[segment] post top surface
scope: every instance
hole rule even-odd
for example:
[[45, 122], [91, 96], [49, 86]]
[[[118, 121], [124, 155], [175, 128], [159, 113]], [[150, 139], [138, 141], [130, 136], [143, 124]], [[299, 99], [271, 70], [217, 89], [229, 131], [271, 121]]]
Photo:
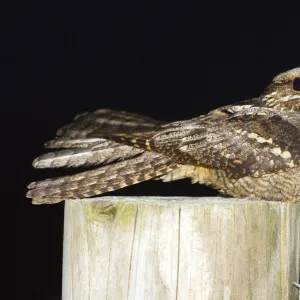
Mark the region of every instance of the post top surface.
[[248, 204], [273, 204], [282, 205], [287, 203], [275, 201], [266, 201], [262, 200], [258, 201], [247, 199], [226, 198], [220, 197], [175, 197], [147, 196], [105, 196], [103, 197], [87, 198], [79, 200], [72, 200], [72, 203], [85, 202], [106, 202], [117, 203], [142, 204], [168, 205], [180, 205], [184, 204], [193, 205], [206, 205], [211, 204], [215, 205], [218, 204], [223, 205], [233, 204], [237, 205]]

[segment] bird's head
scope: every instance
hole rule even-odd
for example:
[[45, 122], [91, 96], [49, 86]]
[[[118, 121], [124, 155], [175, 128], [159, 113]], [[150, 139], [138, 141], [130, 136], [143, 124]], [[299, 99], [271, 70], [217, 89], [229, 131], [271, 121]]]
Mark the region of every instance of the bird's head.
[[287, 110], [300, 111], [300, 67], [293, 69], [280, 74], [275, 77], [266, 89], [264, 93], [260, 97], [263, 102], [265, 102], [265, 106], [272, 107], [283, 110]]

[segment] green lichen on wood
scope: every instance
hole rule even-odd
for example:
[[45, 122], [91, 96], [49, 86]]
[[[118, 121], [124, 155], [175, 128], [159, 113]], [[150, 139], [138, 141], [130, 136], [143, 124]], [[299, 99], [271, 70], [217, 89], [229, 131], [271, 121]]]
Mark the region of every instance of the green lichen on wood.
[[82, 204], [85, 214], [89, 221], [93, 222], [97, 222], [110, 221], [114, 220], [117, 210], [116, 205], [117, 207], [117, 204], [109, 202], [103, 202], [97, 201], [95, 202], [83, 202]]
[[135, 204], [128, 204], [118, 203], [114, 205], [115, 210], [114, 221], [121, 225], [122, 226], [127, 226], [132, 224], [136, 215], [137, 207], [137, 205]]
[[90, 222], [110, 222], [117, 223], [122, 226], [127, 226], [132, 223], [135, 217], [137, 206], [136, 204], [130, 204], [107, 202], [95, 201], [97, 202], [86, 202], [82, 203], [86, 216]]

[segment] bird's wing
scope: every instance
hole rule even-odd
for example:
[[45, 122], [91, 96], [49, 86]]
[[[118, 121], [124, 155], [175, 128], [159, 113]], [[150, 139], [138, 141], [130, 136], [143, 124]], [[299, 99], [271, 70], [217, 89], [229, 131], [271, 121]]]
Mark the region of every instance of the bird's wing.
[[260, 177], [265, 175], [287, 170], [295, 167], [300, 164], [300, 123], [299, 114], [295, 112], [276, 112], [272, 109], [251, 107], [239, 109], [237, 107], [212, 113], [193, 122], [196, 124], [188, 124], [172, 126], [168, 125], [150, 139], [150, 144], [160, 152], [171, 157], [175, 161], [182, 164], [195, 164], [210, 168], [227, 170], [229, 176], [235, 178], [243, 177], [249, 175], [256, 177]]
[[[73, 121], [58, 130], [56, 138], [44, 144], [46, 148], [85, 148], [96, 145], [103, 142], [103, 138], [99, 135], [103, 134], [129, 133], [133, 131], [151, 131], [165, 122], [156, 120], [146, 116], [122, 111], [116, 111], [109, 109], [101, 109], [91, 113], [83, 113], [75, 117]], [[88, 136], [91, 132], [98, 133], [95, 138], [88, 138]]]
[[[73, 167], [93, 165], [103, 165], [92, 170], [81, 172], [73, 175], [48, 179], [41, 181], [31, 183], [28, 187], [27, 197], [32, 198], [33, 204], [54, 203], [69, 199], [75, 199], [97, 195], [118, 189], [160, 176], [177, 168], [177, 164], [172, 162], [170, 158], [158, 153], [150, 152], [122, 143], [107, 139], [108, 135], [116, 134], [120, 132], [129, 134], [136, 130], [141, 130], [145, 133], [151, 131], [163, 122], [160, 122], [140, 115], [122, 112], [118, 112], [109, 110], [100, 110], [93, 113], [88, 113], [80, 115], [70, 124], [59, 130], [56, 139], [45, 144], [50, 148], [58, 148], [58, 150], [43, 155], [35, 159], [33, 163], [34, 167], [39, 168]], [[92, 132], [96, 133], [94, 139], [88, 136]]]
[[[46, 143], [45, 148], [62, 149], [49, 152], [36, 158], [33, 162], [33, 167], [38, 168], [78, 167], [83, 166], [105, 164], [124, 159], [136, 156], [145, 151], [133, 147], [118, 143], [107, 138], [111, 134], [125, 133], [130, 134], [131, 131], [140, 130], [144, 132], [151, 131], [163, 122], [158, 121], [141, 115], [107, 109], [98, 110], [93, 113], [83, 113], [74, 118], [73, 122], [59, 129], [57, 133], [57, 137], [53, 140]], [[89, 135], [91, 132], [96, 133], [94, 138], [90, 138]]]
[[279, 112], [269, 108], [257, 107], [246, 103], [243, 105], [229, 106], [214, 111], [207, 115], [190, 120], [176, 122], [164, 125], [156, 132], [134, 133], [125, 136], [116, 134], [110, 137], [116, 141], [121, 141], [126, 144], [164, 154], [178, 164], [191, 165], [197, 165], [209, 168], [225, 170], [230, 178], [238, 178], [246, 176], [258, 177], [287, 170], [300, 165], [300, 123], [299, 114], [295, 112]]

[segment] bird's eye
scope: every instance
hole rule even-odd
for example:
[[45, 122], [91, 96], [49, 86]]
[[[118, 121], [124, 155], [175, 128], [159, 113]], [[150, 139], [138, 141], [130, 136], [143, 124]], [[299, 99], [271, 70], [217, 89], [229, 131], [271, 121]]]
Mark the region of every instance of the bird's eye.
[[300, 91], [300, 77], [298, 77], [294, 79], [293, 82], [293, 89], [296, 91]]

